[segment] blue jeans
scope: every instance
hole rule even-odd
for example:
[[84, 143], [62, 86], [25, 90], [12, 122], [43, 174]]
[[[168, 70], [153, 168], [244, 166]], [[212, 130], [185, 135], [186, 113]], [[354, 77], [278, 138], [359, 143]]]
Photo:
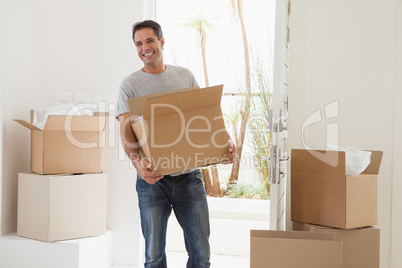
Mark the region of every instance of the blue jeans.
[[145, 268], [160, 268], [167, 267], [165, 248], [166, 242], [166, 235], [168, 219], [173, 208], [176, 217], [183, 231], [185, 244], [188, 256], [187, 268], [198, 268], [210, 267], [210, 253], [209, 238], [210, 232], [208, 207], [205, 190], [203, 185], [200, 171], [198, 170], [191, 173], [177, 176], [165, 176], [154, 185], [150, 185], [139, 176], [137, 176], [136, 188], [138, 193], [142, 232], [145, 239]]

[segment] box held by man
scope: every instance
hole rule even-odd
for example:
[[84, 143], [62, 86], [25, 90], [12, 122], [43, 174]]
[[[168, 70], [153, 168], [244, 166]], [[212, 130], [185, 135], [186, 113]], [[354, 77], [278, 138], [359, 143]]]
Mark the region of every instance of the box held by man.
[[228, 137], [223, 118], [220, 104], [223, 89], [223, 85], [213, 87], [180, 89], [136, 98], [128, 99], [132, 129], [139, 144], [139, 152], [142, 159], [146, 159], [155, 165], [157, 169], [168, 175], [182, 170], [220, 163], [225, 160], [223, 154], [227, 153]]

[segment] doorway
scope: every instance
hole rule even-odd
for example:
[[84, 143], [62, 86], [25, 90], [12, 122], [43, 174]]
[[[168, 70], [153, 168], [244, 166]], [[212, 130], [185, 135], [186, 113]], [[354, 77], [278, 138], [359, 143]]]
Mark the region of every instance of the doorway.
[[[251, 185], [265, 189], [268, 195], [260, 194], [262, 201], [266, 201], [261, 210], [261, 214], [256, 221], [263, 224], [253, 227], [269, 229], [270, 212], [280, 210], [281, 220], [273, 229], [284, 228], [285, 216], [285, 179], [280, 187], [275, 188], [275, 206], [270, 205], [271, 183], [269, 179], [270, 166], [271, 142], [273, 135], [268, 129], [270, 124], [281, 122], [281, 133], [274, 136], [280, 139], [280, 145], [275, 148], [283, 151], [282, 155], [277, 159], [279, 168], [274, 171], [286, 179], [286, 163], [281, 163], [286, 157], [286, 130], [287, 100], [286, 94], [279, 94], [280, 98], [276, 100], [279, 105], [273, 111], [274, 69], [274, 57], [285, 63], [276, 74], [282, 81], [277, 89], [286, 93], [287, 82], [283, 83], [282, 77], [287, 70], [287, 59], [283, 59], [283, 51], [276, 53], [278, 45], [288, 50], [288, 1], [264, 0], [247, 1], [247, 5], [241, 6], [242, 14], [236, 5], [244, 1], [219, 1], [175, 0], [167, 1], [155, 0], [145, 8], [149, 11], [149, 17], [154, 19], [162, 25], [166, 42], [164, 54], [166, 63], [187, 67], [192, 71], [201, 87], [224, 84], [224, 95], [222, 99], [222, 109], [229, 125], [228, 130], [232, 138], [238, 136], [241, 123], [241, 115], [244, 111], [245, 98], [249, 89], [250, 111], [238, 175], [237, 186]], [[231, 178], [232, 167], [218, 166], [220, 186], [227, 189]], [[216, 203], [222, 202], [211, 196], [209, 199], [212, 221], [217, 213], [228, 215], [234, 211], [220, 211], [223, 205], [216, 205], [220, 208], [215, 210]], [[254, 197], [259, 190], [250, 195], [238, 194], [237, 202]], [[285, 24], [277, 27], [275, 22], [278, 9]], [[248, 62], [245, 55], [244, 29], [247, 37]], [[261, 143], [256, 144], [257, 134], [267, 137]], [[285, 42], [276, 42], [274, 38], [284, 38]], [[261, 150], [259, 155], [254, 152], [256, 146]], [[281, 31], [281, 35], [275, 34], [276, 27]], [[269, 122], [269, 109], [272, 117], [274, 121]], [[248, 240], [236, 244], [248, 244]], [[231, 225], [227, 224], [225, 228], [230, 230]], [[235, 218], [245, 212], [239, 212]], [[282, 2], [279, 7], [276, 2]], [[249, 72], [249, 77], [247, 77], [247, 67]], [[277, 222], [276, 215], [273, 222]]]

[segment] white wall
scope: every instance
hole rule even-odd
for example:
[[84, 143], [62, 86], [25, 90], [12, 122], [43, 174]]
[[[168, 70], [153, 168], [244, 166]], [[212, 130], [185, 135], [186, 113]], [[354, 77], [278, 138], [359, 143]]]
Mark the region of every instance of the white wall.
[[402, 164], [401, 166], [402, 158], [402, 120], [400, 116], [402, 113], [402, 105], [400, 104], [402, 101], [402, 0], [398, 0], [397, 47], [397, 53], [396, 58], [397, 62], [396, 67], [396, 76], [394, 104], [394, 122], [393, 153], [392, 196], [392, 200], [391, 245], [391, 267], [402, 267], [402, 256], [399, 251], [402, 247], [402, 178]]
[[[2, 148], [3, 144], [3, 117], [2, 119], [3, 111], [3, 97], [2, 80], [3, 82], [2, 75], [2, 64], [0, 64], [0, 152], [3, 152]], [[1, 14], [0, 17], [0, 63], [2, 63], [3, 54], [2, 51], [3, 51], [2, 46], [2, 25]], [[0, 181], [0, 216], [2, 215], [2, 204], [1, 200], [2, 192], [2, 181]], [[2, 174], [3, 153], [0, 153], [0, 174]], [[2, 234], [1, 229], [2, 231], [2, 222], [0, 217], [0, 236]], [[2, 0], [0, 0], [0, 10], [2, 10]]]
[[[72, 93], [73, 101], [79, 95], [75, 93], [85, 93], [90, 97], [98, 100], [104, 97], [110, 98], [117, 95], [119, 83], [127, 75], [141, 66], [131, 39], [131, 25], [143, 17], [143, 0], [74, 0], [64, 1], [42, 0], [35, 1], [25, 0], [3, 0], [1, 9], [3, 58], [2, 59], [2, 105], [3, 136], [2, 159], [1, 224], [1, 234], [7, 234], [16, 231], [17, 173], [29, 171], [29, 131], [12, 120], [16, 118], [29, 120], [29, 109], [51, 106], [57, 104], [60, 91]], [[112, 116], [108, 124], [104, 163], [104, 171], [108, 176], [108, 228], [114, 230], [114, 263], [119, 264], [136, 265], [139, 258], [139, 242], [140, 238], [137, 199], [135, 189], [135, 173], [130, 167], [120, 146], [118, 128], [115, 120]]]
[[[402, 221], [401, 205], [402, 185], [399, 179], [401, 175], [402, 145], [400, 138], [402, 131], [402, 111], [399, 104], [402, 100], [401, 65], [401, 31], [402, 27], [401, 18], [401, 0], [337, 0], [300, 0], [292, 2], [290, 46], [289, 93], [289, 148], [302, 148], [302, 125], [313, 112], [321, 109], [323, 120], [306, 128], [304, 143], [315, 149], [323, 149], [328, 136], [339, 140], [339, 145], [348, 145], [366, 149], [383, 150], [384, 154], [379, 177], [379, 228], [381, 228], [381, 267], [398, 267], [402, 267], [402, 259], [399, 253], [401, 247], [402, 235], [400, 228]], [[337, 100], [339, 115], [335, 118], [326, 120], [324, 110], [325, 106]], [[327, 132], [327, 125], [338, 126], [338, 131]]]

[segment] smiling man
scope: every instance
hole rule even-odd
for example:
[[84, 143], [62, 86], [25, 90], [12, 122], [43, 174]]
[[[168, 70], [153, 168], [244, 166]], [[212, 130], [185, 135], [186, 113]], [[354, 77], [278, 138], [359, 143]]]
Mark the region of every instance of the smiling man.
[[[137, 142], [131, 129], [127, 99], [171, 90], [197, 86], [197, 82], [191, 72], [187, 69], [182, 67], [164, 64], [163, 57], [163, 49], [165, 42], [160, 25], [154, 21], [146, 20], [133, 25], [132, 31], [133, 39], [139, 57], [143, 63], [143, 68], [128, 76], [121, 82], [117, 107], [117, 113], [120, 124], [120, 130], [121, 140], [126, 153], [129, 157], [137, 171], [136, 189], [138, 194], [142, 231], [145, 241], [145, 268], [160, 268], [167, 267], [165, 248], [168, 218], [173, 210], [178, 221], [183, 230], [186, 249], [189, 257], [187, 267], [199, 268], [210, 267], [210, 254], [209, 237], [210, 231], [208, 205], [200, 171], [199, 169], [192, 169], [184, 170], [174, 174], [166, 175], [156, 170], [155, 166], [139, 156]], [[228, 145], [228, 153], [224, 155], [230, 164], [234, 156], [235, 150], [233, 143]]]

